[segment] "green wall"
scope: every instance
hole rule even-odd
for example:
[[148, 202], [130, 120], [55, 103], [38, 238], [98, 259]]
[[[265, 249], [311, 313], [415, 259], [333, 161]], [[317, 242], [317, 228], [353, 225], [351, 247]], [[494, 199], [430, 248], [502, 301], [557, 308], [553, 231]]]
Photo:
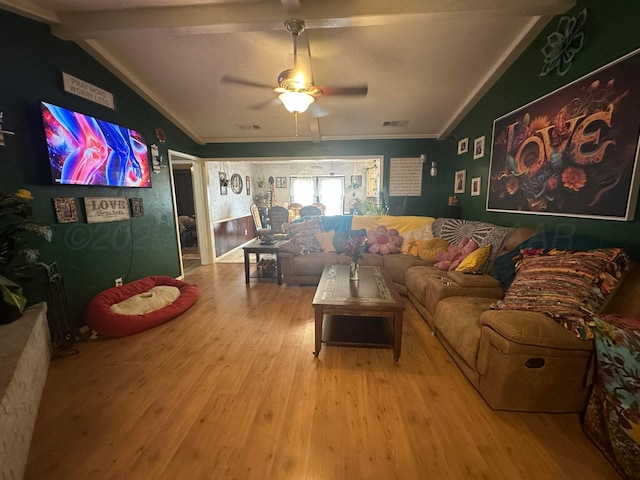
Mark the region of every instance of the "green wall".
[[[634, 221], [625, 222], [542, 215], [515, 214], [485, 211], [487, 182], [493, 125], [494, 120], [591, 72], [639, 48], [640, 44], [640, 29], [637, 24], [640, 17], [640, 2], [629, 0], [618, 2], [608, 2], [601, 0], [579, 1], [567, 15], [575, 15], [586, 7], [588, 16], [585, 28], [586, 38], [584, 48], [576, 56], [568, 73], [563, 77], [553, 73], [539, 77], [544, 62], [540, 50], [545, 45], [547, 36], [555, 30], [560, 17], [554, 18], [530, 46], [514, 63], [456, 128], [449, 138], [439, 143], [440, 153], [444, 161], [440, 162], [442, 172], [448, 183], [444, 191], [439, 191], [438, 201], [445, 204], [447, 196], [453, 195], [454, 171], [467, 170], [466, 194], [458, 195], [464, 217], [510, 226], [529, 226], [543, 229], [549, 233], [557, 232], [559, 236], [580, 235], [593, 236], [606, 242], [628, 247], [635, 257], [640, 257], [640, 224], [638, 211]], [[474, 139], [483, 135], [486, 139], [485, 158], [473, 160], [472, 148]], [[470, 197], [470, 178], [482, 176], [481, 196]], [[457, 139], [469, 137], [470, 144], [469, 153], [457, 156]]]
[[[586, 47], [577, 56], [569, 73], [564, 77], [553, 75], [538, 77], [543, 62], [540, 50], [557, 24], [557, 17], [550, 24], [445, 140], [371, 140], [347, 141], [219, 144], [198, 145], [75, 44], [51, 36], [48, 26], [0, 10], [0, 39], [4, 45], [0, 55], [3, 71], [0, 81], [0, 110], [4, 112], [4, 128], [16, 132], [0, 150], [0, 192], [12, 192], [20, 188], [30, 189], [36, 198], [33, 202], [35, 220], [53, 226], [53, 243], [41, 247], [43, 261], [58, 263], [63, 274], [73, 320], [79, 324], [83, 307], [94, 294], [113, 285], [114, 278], [122, 276], [127, 281], [153, 274], [179, 275], [179, 265], [168, 168], [154, 175], [151, 189], [123, 189], [52, 185], [49, 175], [46, 149], [38, 101], [44, 100], [144, 132], [149, 143], [155, 142], [154, 127], [163, 127], [168, 141], [160, 147], [163, 155], [170, 149], [206, 158], [281, 157], [335, 157], [353, 155], [383, 155], [385, 163], [383, 185], [388, 187], [389, 159], [395, 157], [416, 157], [423, 153], [438, 161], [439, 171], [437, 178], [429, 177], [427, 165], [423, 173], [423, 192], [421, 197], [408, 197], [405, 214], [440, 216], [452, 190], [455, 170], [467, 170], [467, 192], [471, 177], [483, 177], [482, 196], [460, 195], [464, 217], [503, 225], [539, 227], [565, 235], [593, 235], [631, 248], [639, 256], [640, 221], [622, 222], [489, 212], [485, 211], [486, 187], [493, 120], [566, 84], [640, 47], [640, 30], [636, 27], [640, 12], [640, 2], [628, 0], [619, 2], [581, 1], [569, 14], [575, 14], [587, 6], [588, 11]], [[88, 225], [81, 200], [84, 196], [111, 196], [142, 197], [146, 215], [127, 221]], [[63, 92], [61, 78], [62, 70], [113, 93], [118, 104], [115, 111]], [[82, 221], [74, 224], [56, 224], [52, 197], [76, 197]], [[475, 161], [470, 154], [458, 156], [456, 150], [457, 138], [468, 137], [471, 141], [482, 135], [487, 136], [486, 156]], [[391, 198], [391, 207], [399, 207], [405, 198]]]
[[[53, 227], [52, 243], [40, 245], [41, 259], [46, 262], [57, 262], [63, 276], [73, 322], [79, 323], [84, 306], [96, 293], [114, 285], [114, 278], [123, 277], [128, 281], [152, 274], [178, 276], [180, 272], [168, 168], [162, 168], [160, 174], [153, 174], [151, 189], [89, 187], [53, 185], [49, 176], [47, 153], [39, 104], [43, 100], [137, 130], [145, 134], [149, 144], [155, 141], [155, 126], [166, 130], [167, 142], [160, 148], [166, 160], [167, 147], [192, 154], [198, 146], [135, 93], [73, 43], [63, 41], [51, 35], [49, 26], [0, 10], [0, 61], [3, 71], [0, 77], [0, 111], [4, 112], [4, 129], [16, 132], [14, 136], [6, 136], [6, 146], [0, 148], [0, 192], [11, 193], [22, 187], [30, 190], [35, 198], [31, 203], [35, 220]], [[138, 197], [143, 198], [145, 215], [131, 220], [90, 225], [86, 223], [82, 198], [87, 196]], [[64, 92], [62, 86], [62, 70], [114, 94], [116, 101], [116, 111]], [[56, 223], [52, 197], [75, 197], [80, 215], [79, 223], [61, 224]], [[29, 292], [29, 303], [41, 300], [44, 293], [40, 290]]]

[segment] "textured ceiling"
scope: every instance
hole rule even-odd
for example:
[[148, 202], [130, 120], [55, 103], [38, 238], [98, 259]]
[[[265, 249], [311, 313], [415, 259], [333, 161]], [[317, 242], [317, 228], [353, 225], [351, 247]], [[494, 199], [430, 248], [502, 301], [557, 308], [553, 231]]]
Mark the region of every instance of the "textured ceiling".
[[[143, 96], [199, 143], [217, 142], [397, 138], [440, 138], [447, 135], [462, 117], [551, 19], [574, 5], [575, 0], [430, 0], [310, 0], [216, 1], [194, 0], [40, 0], [36, 1], [0, 0], [1, 7], [52, 25], [52, 34], [75, 41]], [[284, 20], [294, 17], [305, 21], [307, 27], [299, 42], [300, 63], [311, 66], [315, 85], [368, 85], [367, 96], [319, 96], [315, 110], [298, 115], [297, 127], [293, 114], [286, 111], [272, 90], [220, 82], [226, 74], [277, 87], [278, 74], [293, 65], [292, 35], [284, 28]], [[265, 107], [257, 110], [250, 107], [266, 103]]]

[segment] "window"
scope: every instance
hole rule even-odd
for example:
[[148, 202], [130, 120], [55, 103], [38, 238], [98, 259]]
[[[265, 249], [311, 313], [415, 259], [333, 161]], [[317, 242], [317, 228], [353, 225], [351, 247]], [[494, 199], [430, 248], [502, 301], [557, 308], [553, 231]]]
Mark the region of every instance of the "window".
[[317, 177], [317, 185], [318, 199], [326, 208], [325, 215], [343, 215], [344, 195], [344, 183], [345, 177], [339, 176], [330, 176], [328, 177], [325, 176], [321, 177]]
[[325, 215], [339, 215], [343, 214], [345, 180], [345, 176], [313, 176], [311, 177], [291, 177], [291, 203], [298, 203], [304, 206], [317, 202], [321, 203], [326, 206]]

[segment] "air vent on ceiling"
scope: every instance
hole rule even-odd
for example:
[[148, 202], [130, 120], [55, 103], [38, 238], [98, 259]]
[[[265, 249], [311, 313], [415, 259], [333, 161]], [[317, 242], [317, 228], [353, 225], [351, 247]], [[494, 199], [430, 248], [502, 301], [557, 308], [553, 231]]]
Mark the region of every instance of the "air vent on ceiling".
[[384, 121], [382, 125], [384, 126], [382, 127], [406, 127], [408, 124], [408, 120], [397, 120], [393, 121]]
[[261, 129], [260, 125], [256, 124], [237, 124], [237, 127], [241, 130], [259, 130]]

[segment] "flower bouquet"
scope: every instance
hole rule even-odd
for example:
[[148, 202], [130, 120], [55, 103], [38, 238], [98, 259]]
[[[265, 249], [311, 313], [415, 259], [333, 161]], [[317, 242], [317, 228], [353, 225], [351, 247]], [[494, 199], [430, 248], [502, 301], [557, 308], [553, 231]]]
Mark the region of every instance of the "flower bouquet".
[[353, 237], [349, 236], [344, 245], [344, 252], [351, 258], [350, 271], [350, 280], [358, 280], [359, 261], [361, 260], [367, 244], [367, 236], [357, 236]]

